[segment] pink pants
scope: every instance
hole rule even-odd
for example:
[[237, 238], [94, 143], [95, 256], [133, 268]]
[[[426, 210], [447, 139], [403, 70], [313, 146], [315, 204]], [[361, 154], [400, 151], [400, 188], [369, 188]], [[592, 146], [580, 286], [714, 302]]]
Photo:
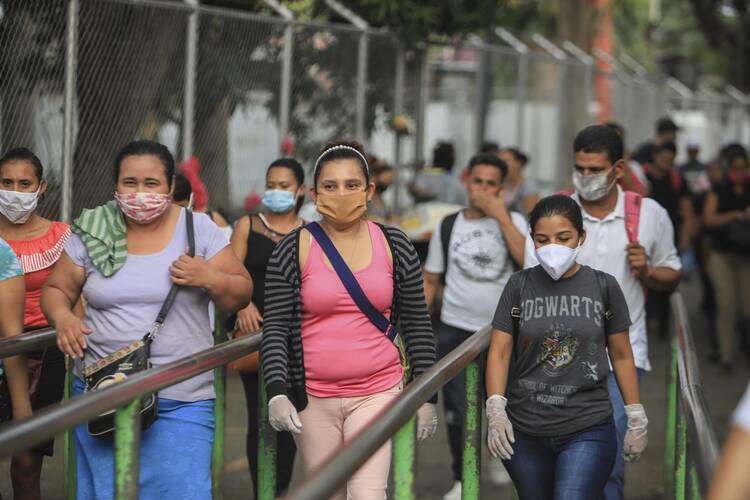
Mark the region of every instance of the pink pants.
[[[308, 405], [299, 415], [302, 425], [302, 433], [294, 437], [307, 473], [328, 462], [340, 446], [350, 440], [381, 412], [389, 403], [398, 397], [401, 392], [400, 384], [388, 390], [368, 396], [339, 398], [335, 397], [321, 398], [308, 395]], [[385, 500], [391, 457], [391, 446], [390, 441], [378, 450], [347, 482], [346, 492], [339, 492], [332, 500]]]

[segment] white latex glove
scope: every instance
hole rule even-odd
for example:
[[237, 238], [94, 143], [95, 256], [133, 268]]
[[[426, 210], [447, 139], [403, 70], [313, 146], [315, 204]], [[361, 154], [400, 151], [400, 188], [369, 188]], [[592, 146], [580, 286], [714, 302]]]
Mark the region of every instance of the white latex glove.
[[422, 441], [433, 436], [437, 429], [438, 421], [436, 405], [431, 403], [425, 403], [417, 410], [417, 437], [418, 441]]
[[302, 424], [295, 408], [286, 395], [277, 395], [270, 399], [268, 403], [269, 419], [269, 423], [278, 432], [287, 431], [297, 434], [301, 434]]
[[624, 439], [623, 457], [626, 461], [630, 462], [639, 460], [647, 445], [647, 431], [648, 419], [642, 404], [633, 404], [624, 406], [628, 421], [626, 433]]
[[493, 457], [509, 460], [513, 454], [512, 444], [515, 440], [512, 425], [506, 412], [507, 398], [496, 394], [489, 397], [486, 402], [486, 409], [488, 420], [488, 438], [487, 436], [488, 447]]

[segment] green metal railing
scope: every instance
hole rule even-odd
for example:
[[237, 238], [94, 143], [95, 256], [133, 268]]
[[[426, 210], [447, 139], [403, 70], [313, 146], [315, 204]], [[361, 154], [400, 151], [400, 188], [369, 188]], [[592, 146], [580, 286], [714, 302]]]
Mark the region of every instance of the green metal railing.
[[466, 391], [465, 450], [463, 460], [464, 477], [462, 499], [479, 500], [481, 421], [481, 394], [482, 380], [480, 370], [479, 356], [489, 345], [491, 329], [487, 326], [477, 332], [406, 387], [400, 397], [392, 403], [363, 431], [342, 447], [328, 464], [317, 472], [302, 485], [289, 493], [286, 498], [290, 500], [319, 500], [329, 498], [341, 488], [352, 474], [362, 466], [373, 453], [394, 436], [394, 450], [411, 450], [411, 453], [394, 453], [394, 498], [401, 500], [416, 498], [414, 488], [414, 469], [413, 416], [420, 406], [429, 400], [444, 385], [466, 367]]
[[674, 324], [674, 335], [671, 342], [671, 351], [668, 382], [665, 442], [665, 482], [666, 498], [685, 499], [700, 499], [707, 490], [719, 455], [719, 445], [712, 419], [708, 410], [700, 377], [694, 341], [689, 325], [687, 311], [680, 292], [674, 292], [671, 298], [671, 305]]
[[[106, 411], [116, 409], [115, 454], [115, 493], [118, 500], [138, 499], [138, 462], [140, 443], [140, 428], [137, 416], [138, 401], [143, 397], [212, 369], [223, 369], [227, 363], [258, 350], [260, 345], [260, 333], [225, 342], [169, 364], [142, 372], [117, 385], [67, 400], [57, 406], [53, 406], [40, 410], [31, 418], [4, 424], [0, 433], [0, 457], [7, 457], [48, 439], [61, 432], [69, 430]], [[216, 383], [219, 390], [216, 403], [217, 431], [222, 434], [214, 443], [212, 474], [215, 498], [220, 498], [221, 471], [223, 467], [224, 379], [222, 375]], [[35, 347], [22, 349], [6, 347], [7, 339], [0, 342], [0, 355], [5, 356], [8, 351], [14, 355], [36, 349], [38, 344], [24, 340], [26, 346], [33, 345]], [[73, 476], [66, 486], [67, 498], [75, 498], [74, 469], [68, 469], [67, 476]], [[70, 465], [76, 464], [72, 446], [67, 447], [65, 457]], [[70, 397], [70, 384], [66, 384], [66, 394]], [[70, 436], [65, 443], [69, 444]]]

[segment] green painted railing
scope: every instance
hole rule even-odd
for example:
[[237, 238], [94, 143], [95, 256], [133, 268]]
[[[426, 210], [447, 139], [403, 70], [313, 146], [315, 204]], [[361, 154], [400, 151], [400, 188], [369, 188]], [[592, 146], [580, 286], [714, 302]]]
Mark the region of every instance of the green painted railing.
[[665, 484], [666, 498], [682, 499], [700, 499], [708, 488], [719, 453], [719, 447], [714, 426], [705, 399], [698, 366], [694, 341], [689, 325], [686, 307], [680, 292], [675, 292], [670, 299], [674, 324], [674, 335], [671, 342], [667, 396], [665, 445]]

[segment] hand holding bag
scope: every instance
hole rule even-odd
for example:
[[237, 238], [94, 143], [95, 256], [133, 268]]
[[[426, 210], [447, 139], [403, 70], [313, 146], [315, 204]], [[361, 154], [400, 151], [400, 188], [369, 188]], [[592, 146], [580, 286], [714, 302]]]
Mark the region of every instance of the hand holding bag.
[[[102, 389], [126, 380], [127, 378], [151, 367], [150, 360], [150, 346], [163, 324], [174, 302], [179, 286], [173, 283], [168, 295], [163, 304], [153, 325], [148, 333], [142, 338], [91, 365], [84, 368], [83, 373], [86, 387], [85, 392]], [[99, 415], [87, 423], [87, 430], [90, 435], [98, 437], [107, 437], [113, 434], [115, 428], [114, 419], [116, 410], [110, 410]], [[141, 419], [141, 428], [146, 429], [154, 422], [157, 416], [158, 395], [155, 393], [141, 399], [139, 414]], [[185, 216], [189, 248], [188, 255], [192, 258], [195, 254], [195, 245], [193, 215], [190, 210], [185, 210]]]

